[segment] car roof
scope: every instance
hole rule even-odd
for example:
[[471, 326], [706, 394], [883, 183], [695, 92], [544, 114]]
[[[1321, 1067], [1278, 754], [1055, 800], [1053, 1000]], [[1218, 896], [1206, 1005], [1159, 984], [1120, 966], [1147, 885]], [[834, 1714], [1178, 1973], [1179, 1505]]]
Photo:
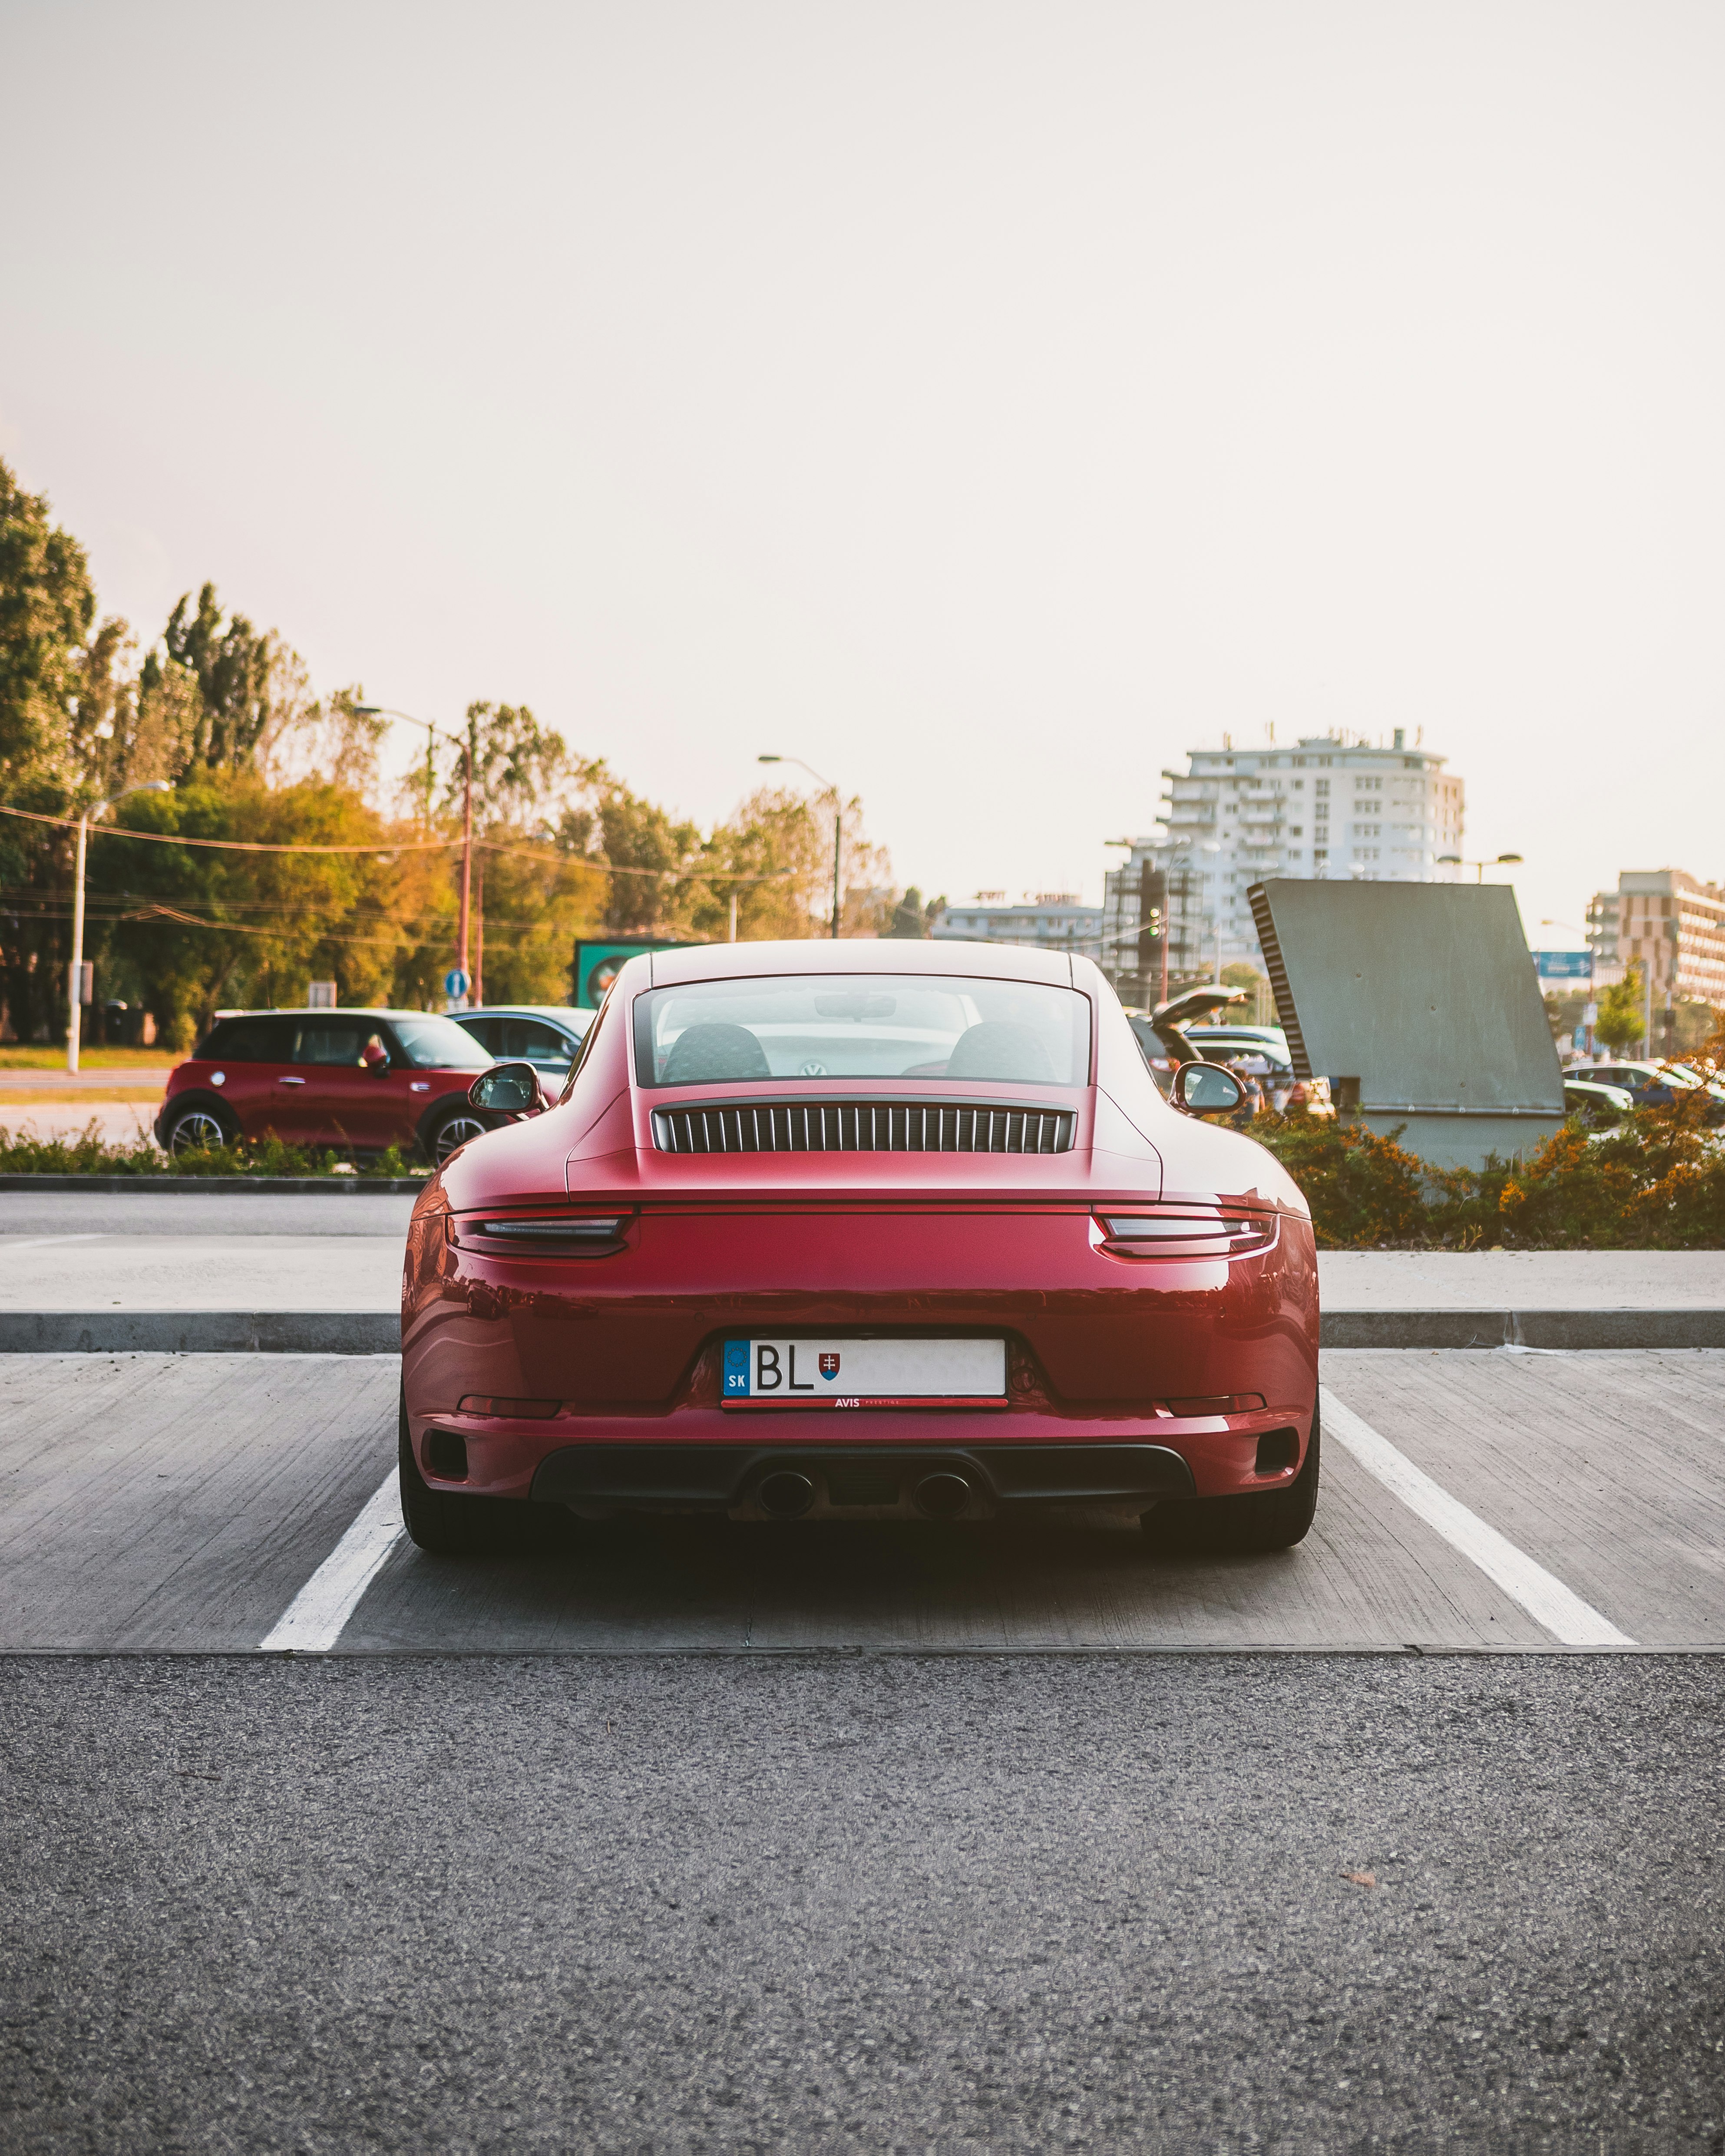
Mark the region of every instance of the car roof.
[[830, 941], [811, 938], [694, 946], [648, 954], [652, 988], [677, 986], [714, 979], [817, 973], [955, 975], [1024, 981], [1070, 988], [1076, 985], [1071, 957], [1029, 947], [952, 939], [933, 941], [862, 938]]
[[213, 1024], [239, 1019], [274, 1017], [297, 1017], [399, 1019], [444, 1016], [447, 1014], [416, 1009], [365, 1006], [338, 1006], [331, 1007], [267, 1007], [237, 1009], [223, 1009], [213, 1014]]
[[449, 1014], [459, 1023], [461, 1019], [480, 1016], [509, 1015], [526, 1015], [543, 1018], [560, 1023], [589, 1021], [597, 1014], [594, 1011], [574, 1006], [558, 1006], [529, 1004], [487, 1004], [459, 1014]]

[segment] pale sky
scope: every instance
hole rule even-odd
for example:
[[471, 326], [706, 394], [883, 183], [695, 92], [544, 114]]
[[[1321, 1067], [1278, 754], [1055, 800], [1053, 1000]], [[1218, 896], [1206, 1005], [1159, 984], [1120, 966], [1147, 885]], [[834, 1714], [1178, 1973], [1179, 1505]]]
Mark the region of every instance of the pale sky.
[[728, 812], [778, 749], [859, 790], [900, 877], [959, 899], [979, 887], [1100, 892], [1104, 839], [1153, 824], [1162, 767], [1230, 732], [1424, 729], [1467, 783], [1469, 854], [1512, 850], [1530, 941], [1626, 866], [1725, 875], [1719, 809], [1725, 728], [1725, 9], [1669, 0], [1013, 4], [1013, 0], [633, 0], [545, 7], [0, 4], [0, 450], [90, 547], [105, 607], [151, 630], [200, 581], [299, 646], [316, 680], [449, 721], [475, 696], [524, 702], [637, 788], [705, 822]]

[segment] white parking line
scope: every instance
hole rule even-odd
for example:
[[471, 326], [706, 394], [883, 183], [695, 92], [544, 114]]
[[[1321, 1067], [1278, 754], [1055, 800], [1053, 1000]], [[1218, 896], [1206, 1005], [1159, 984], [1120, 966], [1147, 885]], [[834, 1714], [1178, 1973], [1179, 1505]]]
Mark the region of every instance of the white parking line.
[[1552, 1574], [1458, 1501], [1326, 1388], [1320, 1388], [1323, 1433], [1342, 1445], [1404, 1504], [1479, 1568], [1560, 1643], [1579, 1646], [1629, 1646], [1636, 1643]]
[[101, 1239], [101, 1231], [90, 1231], [80, 1233], [0, 1240], [0, 1256], [54, 1245], [61, 1245]]
[[333, 1647], [361, 1598], [405, 1532], [401, 1512], [397, 1472], [393, 1470], [360, 1512], [333, 1551], [307, 1582], [260, 1645], [265, 1650], [326, 1651]]

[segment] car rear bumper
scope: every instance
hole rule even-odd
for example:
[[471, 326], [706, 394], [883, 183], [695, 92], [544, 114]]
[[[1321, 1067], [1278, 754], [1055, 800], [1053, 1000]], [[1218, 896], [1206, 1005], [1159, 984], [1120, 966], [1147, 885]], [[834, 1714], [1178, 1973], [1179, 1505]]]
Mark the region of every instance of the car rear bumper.
[[1139, 1502], [1271, 1489], [1293, 1478], [1311, 1434], [1312, 1407], [1268, 1406], [1236, 1415], [1064, 1415], [1041, 1409], [970, 1411], [862, 1410], [838, 1417], [823, 1412], [746, 1414], [696, 1406], [663, 1417], [567, 1415], [528, 1422], [472, 1414], [414, 1414], [409, 1399], [409, 1429], [416, 1460], [429, 1485], [486, 1496], [556, 1503], [598, 1517], [619, 1511], [712, 1512], [764, 1517], [754, 1495], [768, 1472], [803, 1472], [815, 1486], [814, 1513], [855, 1517], [874, 1507], [829, 1488], [831, 1472], [845, 1480], [853, 1468], [898, 1475], [902, 1487], [883, 1502], [888, 1515], [916, 1517], [916, 1482], [944, 1462], [962, 1461], [977, 1494], [963, 1517], [985, 1517], [1024, 1504]]
[[1138, 1507], [1194, 1491], [1190, 1469], [1177, 1452], [1153, 1445], [1034, 1446], [886, 1445], [864, 1447], [819, 1443], [791, 1445], [572, 1445], [547, 1456], [534, 1476], [531, 1496], [593, 1517], [623, 1512], [720, 1513], [736, 1517], [987, 1517], [1022, 1505], [1125, 1501]]

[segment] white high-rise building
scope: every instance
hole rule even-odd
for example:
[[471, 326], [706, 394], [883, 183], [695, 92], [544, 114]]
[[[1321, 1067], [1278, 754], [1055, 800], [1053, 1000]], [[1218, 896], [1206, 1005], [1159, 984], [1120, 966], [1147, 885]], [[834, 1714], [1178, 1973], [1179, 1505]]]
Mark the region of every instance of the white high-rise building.
[[1464, 829], [1464, 782], [1445, 773], [1445, 758], [1407, 742], [1398, 728], [1388, 747], [1340, 735], [1305, 737], [1292, 746], [1236, 749], [1225, 735], [1220, 749], [1193, 749], [1186, 773], [1167, 772], [1163, 831], [1132, 842], [1129, 861], [1108, 873], [1105, 899], [1105, 951], [1121, 954], [1109, 967], [1126, 973], [1137, 961], [1134, 936], [1145, 868], [1168, 873], [1171, 966], [1189, 974], [1240, 958], [1259, 962], [1259, 947], [1246, 894], [1250, 886], [1271, 876], [1356, 878], [1366, 880], [1454, 880], [1461, 872], [1440, 857], [1461, 854]]

